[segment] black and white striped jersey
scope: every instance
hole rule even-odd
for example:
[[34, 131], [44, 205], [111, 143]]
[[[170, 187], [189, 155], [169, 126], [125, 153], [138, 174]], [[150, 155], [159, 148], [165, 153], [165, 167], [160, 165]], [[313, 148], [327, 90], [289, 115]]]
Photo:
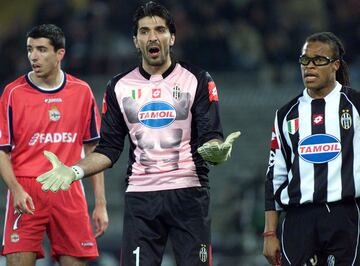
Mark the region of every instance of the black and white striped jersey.
[[360, 197], [360, 191], [360, 93], [350, 88], [337, 83], [333, 91], [322, 99], [312, 99], [308, 94], [306, 89], [298, 96], [277, 111], [273, 128], [269, 164], [265, 187], [265, 210], [280, 210], [287, 206], [309, 203], [322, 203], [338, 201], [344, 199]]

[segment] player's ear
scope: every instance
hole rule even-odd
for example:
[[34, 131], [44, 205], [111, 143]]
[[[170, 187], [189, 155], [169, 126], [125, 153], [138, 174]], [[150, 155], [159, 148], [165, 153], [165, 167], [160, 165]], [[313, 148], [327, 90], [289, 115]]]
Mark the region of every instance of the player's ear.
[[63, 48], [59, 48], [61, 49], [58, 49], [56, 53], [57, 53], [58, 60], [60, 61], [64, 58], [65, 54], [65, 49]]
[[174, 45], [175, 41], [175, 34], [171, 34], [170, 43], [170, 47]]
[[333, 68], [335, 73], [340, 67], [340, 60], [339, 59], [337, 60], [333, 63]]
[[138, 41], [136, 37], [137, 36], [133, 36], [133, 41], [136, 48], [139, 49], [139, 46]]

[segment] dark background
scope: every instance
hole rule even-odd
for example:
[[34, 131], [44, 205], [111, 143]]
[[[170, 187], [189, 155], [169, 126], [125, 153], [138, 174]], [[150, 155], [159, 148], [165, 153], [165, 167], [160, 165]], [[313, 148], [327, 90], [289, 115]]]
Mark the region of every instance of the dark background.
[[[243, 133], [234, 146], [231, 159], [222, 166], [212, 167], [210, 174], [213, 222], [213, 266], [262, 266], [267, 264], [262, 256], [263, 205], [263, 185], [268, 159], [270, 137], [275, 110], [303, 90], [299, 66], [297, 62], [304, 39], [310, 34], [320, 31], [332, 31], [341, 38], [347, 51], [345, 60], [349, 63], [353, 87], [359, 90], [360, 78], [360, 0], [248, 0], [180, 1], [162, 1], [174, 15], [177, 27], [176, 41], [173, 51], [174, 57], [197, 65], [209, 71], [216, 83], [220, 98], [222, 121], [226, 135], [238, 129]], [[116, 74], [127, 70], [139, 62], [132, 41], [132, 14], [140, 1], [62, 0], [0, 0], [0, 93], [7, 83], [30, 70], [27, 59], [25, 34], [32, 26], [43, 23], [54, 23], [63, 28], [67, 38], [66, 56], [63, 65], [64, 70], [89, 82], [100, 105], [107, 81]], [[106, 234], [98, 241], [101, 254], [100, 259], [91, 265], [119, 266], [121, 239], [124, 181], [127, 157], [127, 149], [116, 166], [105, 173], [110, 225]], [[3, 227], [6, 200], [4, 183], [0, 182], [0, 227]], [[93, 197], [89, 180], [84, 180], [90, 212], [93, 206]], [[169, 245], [162, 266], [174, 266]], [[48, 260], [41, 260], [36, 264], [46, 266], [53, 264]], [[0, 257], [0, 265], [6, 265]]]

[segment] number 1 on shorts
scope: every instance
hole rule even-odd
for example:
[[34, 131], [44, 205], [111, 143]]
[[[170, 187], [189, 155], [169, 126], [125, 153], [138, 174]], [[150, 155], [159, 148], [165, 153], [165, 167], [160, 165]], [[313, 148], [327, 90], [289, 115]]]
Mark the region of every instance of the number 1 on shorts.
[[140, 247], [137, 247], [133, 252], [134, 255], [135, 253], [136, 257], [136, 266], [139, 266], [139, 262], [140, 252]]

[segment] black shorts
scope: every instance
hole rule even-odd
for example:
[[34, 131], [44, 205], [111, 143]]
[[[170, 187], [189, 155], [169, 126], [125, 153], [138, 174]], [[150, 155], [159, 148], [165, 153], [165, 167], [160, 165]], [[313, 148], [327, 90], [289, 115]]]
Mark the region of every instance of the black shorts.
[[125, 193], [125, 203], [123, 233], [122, 249], [120, 266], [160, 266], [168, 237], [169, 238], [173, 248], [177, 266], [211, 266], [211, 240], [210, 228], [211, 220], [209, 210], [209, 188], [199, 187], [180, 189], [149, 192], [129, 192]]
[[289, 208], [286, 213], [285, 218], [282, 224], [281, 240], [282, 246], [281, 266], [294, 265], [315, 265], [309, 263], [310, 259], [317, 261], [318, 266], [326, 265], [337, 266], [343, 266], [360, 265], [359, 232], [359, 203], [354, 200], [344, 202], [338, 202], [314, 205], [312, 204], [296, 207]]

